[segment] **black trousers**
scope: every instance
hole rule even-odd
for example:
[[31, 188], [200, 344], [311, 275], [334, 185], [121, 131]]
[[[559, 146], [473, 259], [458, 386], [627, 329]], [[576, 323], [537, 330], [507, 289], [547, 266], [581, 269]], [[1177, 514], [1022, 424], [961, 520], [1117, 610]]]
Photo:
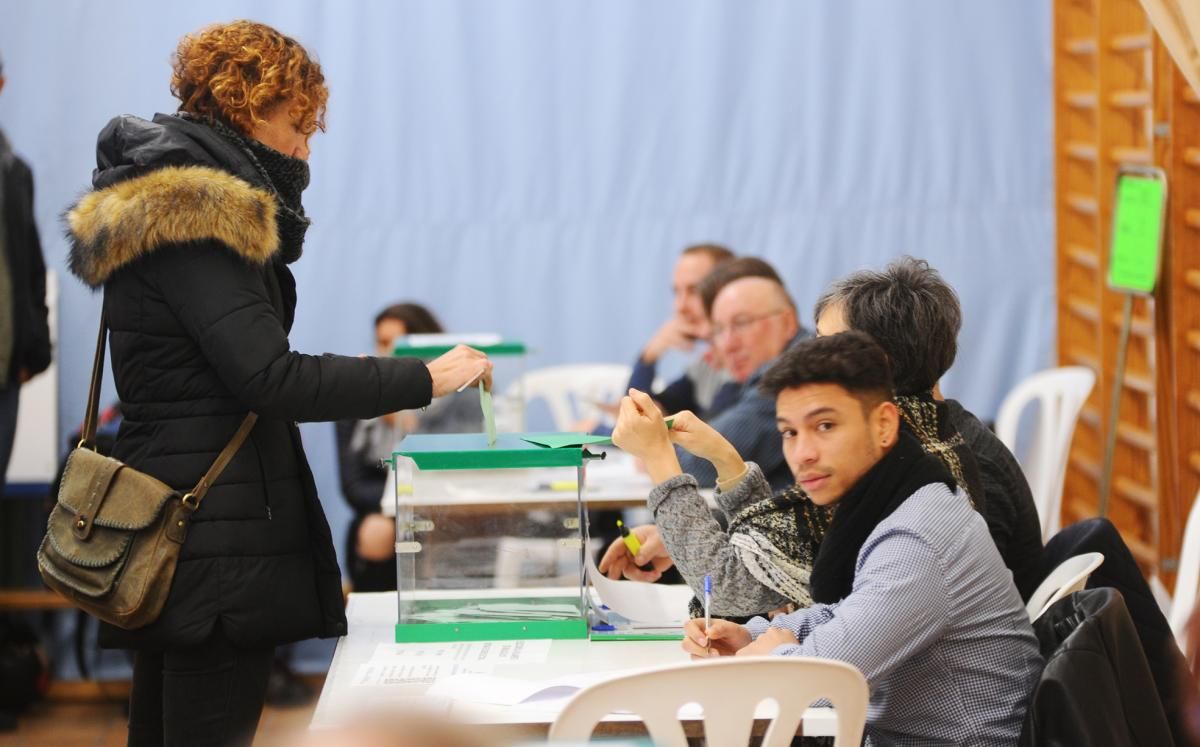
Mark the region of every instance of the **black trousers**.
[[273, 648], [245, 650], [234, 647], [217, 625], [208, 639], [198, 646], [162, 652], [136, 652], [135, 657], [129, 721], [128, 747], [220, 747], [251, 744], [260, 718], [273, 657]]

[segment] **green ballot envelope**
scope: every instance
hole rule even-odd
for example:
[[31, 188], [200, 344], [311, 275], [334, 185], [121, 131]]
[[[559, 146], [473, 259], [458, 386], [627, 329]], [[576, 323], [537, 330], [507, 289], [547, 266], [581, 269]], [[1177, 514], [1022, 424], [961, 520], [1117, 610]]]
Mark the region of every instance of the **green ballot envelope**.
[[[416, 642], [537, 638], [587, 638], [588, 630], [583, 564], [586, 514], [581, 496], [588, 465], [595, 457], [580, 443], [548, 447], [544, 437], [578, 434], [414, 434], [403, 439], [390, 459], [395, 481], [393, 501], [396, 519], [397, 599], [396, 642]], [[562, 486], [548, 491], [546, 485]]]

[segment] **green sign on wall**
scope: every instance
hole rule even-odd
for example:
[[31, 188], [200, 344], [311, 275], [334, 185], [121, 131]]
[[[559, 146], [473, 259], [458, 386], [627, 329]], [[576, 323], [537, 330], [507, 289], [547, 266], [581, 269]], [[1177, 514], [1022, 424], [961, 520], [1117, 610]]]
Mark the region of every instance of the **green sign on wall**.
[[1158, 277], [1165, 210], [1166, 188], [1165, 176], [1160, 169], [1123, 170], [1118, 177], [1115, 200], [1108, 282], [1113, 289], [1142, 294], [1153, 293]]

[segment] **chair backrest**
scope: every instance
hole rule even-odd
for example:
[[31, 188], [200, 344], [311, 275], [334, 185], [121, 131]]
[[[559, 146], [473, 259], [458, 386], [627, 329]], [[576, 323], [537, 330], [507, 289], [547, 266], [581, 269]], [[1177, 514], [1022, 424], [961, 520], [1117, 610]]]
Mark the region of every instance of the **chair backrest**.
[[1069, 558], [1056, 567], [1037, 588], [1030, 597], [1026, 607], [1031, 622], [1036, 621], [1046, 609], [1061, 599], [1084, 588], [1091, 573], [1103, 563], [1104, 555], [1098, 552], [1089, 552]]
[[[1185, 528], [1179, 559], [1175, 588], [1168, 616], [1168, 621], [1181, 651], [1186, 653], [1190, 650], [1186, 635], [1187, 621], [1195, 608], [1200, 578], [1200, 494], [1198, 494], [1191, 507]], [[1194, 645], [1200, 642], [1189, 642]]]
[[1014, 454], [1018, 454], [1016, 441], [1021, 414], [1030, 403], [1039, 402], [1039, 414], [1034, 440], [1039, 451], [1034, 459], [1022, 460], [1039, 515], [1045, 540], [1057, 531], [1068, 456], [1078, 416], [1095, 383], [1095, 374], [1090, 368], [1075, 366], [1045, 370], [1034, 374], [1024, 380], [1008, 394], [1001, 405], [996, 422], [996, 435]]
[[510, 387], [505, 396], [510, 399], [523, 396], [525, 403], [538, 399], [544, 399], [549, 407], [557, 431], [570, 431], [579, 420], [594, 418], [603, 422], [611, 422], [611, 416], [596, 407], [594, 403], [615, 403], [623, 396], [631, 374], [631, 366], [620, 364], [595, 363], [553, 366], [529, 371]]
[[620, 711], [634, 713], [642, 718], [652, 742], [659, 747], [686, 747], [687, 741], [679, 715], [680, 707], [696, 702], [703, 710], [706, 744], [735, 747], [748, 744], [758, 704], [770, 698], [778, 704], [778, 713], [763, 738], [762, 747], [780, 747], [791, 744], [806, 708], [819, 699], [827, 699], [836, 710], [837, 722], [836, 746], [858, 745], [861, 741], [868, 702], [868, 686], [862, 674], [852, 665], [837, 661], [800, 657], [756, 657], [752, 658], [724, 658], [669, 666], [622, 676], [586, 688], [570, 699], [550, 729], [550, 741], [561, 740], [587, 741], [598, 722], [608, 714]]

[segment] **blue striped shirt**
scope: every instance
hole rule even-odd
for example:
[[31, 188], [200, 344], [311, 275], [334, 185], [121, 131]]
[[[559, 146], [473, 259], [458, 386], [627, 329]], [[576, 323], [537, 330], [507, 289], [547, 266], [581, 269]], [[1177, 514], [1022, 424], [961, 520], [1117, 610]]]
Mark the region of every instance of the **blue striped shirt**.
[[871, 692], [866, 731], [869, 745], [1014, 745], [1018, 741], [1027, 701], [1043, 666], [1035, 637], [1019, 595], [982, 519], [961, 493], [954, 494], [943, 485], [931, 484], [916, 492], [871, 532], [858, 555], [852, 593], [838, 603], [818, 605], [767, 621], [759, 616], [746, 625], [755, 638], [770, 627], [783, 627], [795, 634], [800, 643], [776, 647], [773, 654], [820, 657], [850, 662], [866, 676]]

